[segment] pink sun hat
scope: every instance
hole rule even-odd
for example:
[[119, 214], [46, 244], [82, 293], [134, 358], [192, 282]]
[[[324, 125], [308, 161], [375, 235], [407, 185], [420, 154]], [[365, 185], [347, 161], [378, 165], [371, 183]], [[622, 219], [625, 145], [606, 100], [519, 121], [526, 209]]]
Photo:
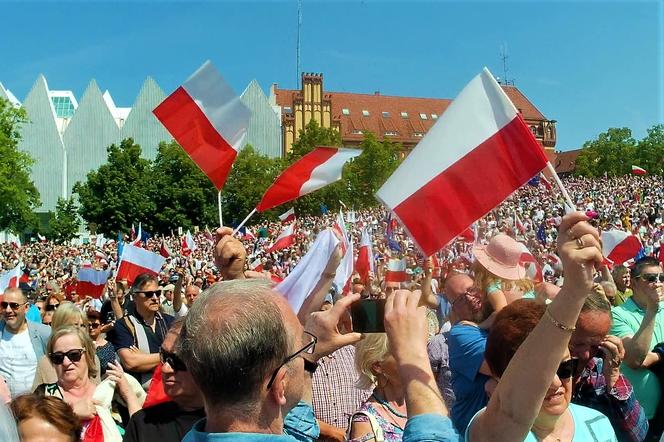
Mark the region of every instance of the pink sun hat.
[[490, 272], [499, 277], [508, 280], [518, 280], [526, 278], [526, 270], [524, 265], [521, 261], [522, 249], [517, 241], [505, 234], [498, 234], [492, 238], [488, 245], [477, 245], [473, 246], [473, 253], [478, 261]]

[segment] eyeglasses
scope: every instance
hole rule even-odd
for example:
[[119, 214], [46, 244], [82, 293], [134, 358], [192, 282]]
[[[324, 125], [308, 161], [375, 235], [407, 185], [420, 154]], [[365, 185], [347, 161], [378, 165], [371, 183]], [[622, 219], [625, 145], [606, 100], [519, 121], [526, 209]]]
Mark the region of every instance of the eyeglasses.
[[567, 379], [571, 378], [576, 370], [578, 363], [578, 358], [573, 358], [561, 362], [558, 368], [556, 373], [559, 379]]
[[0, 306], [2, 310], [6, 310], [9, 306], [12, 310], [16, 311], [18, 308], [27, 304], [27, 302], [21, 303], [12, 302], [8, 302], [2, 301], [1, 303], [0, 301]]
[[66, 352], [54, 352], [49, 354], [49, 358], [51, 362], [55, 365], [61, 365], [64, 361], [65, 356], [72, 362], [78, 362], [80, 361], [85, 350], [86, 349], [73, 349]]
[[299, 356], [303, 353], [309, 354], [313, 354], [315, 350], [315, 346], [317, 342], [317, 337], [310, 333], [305, 331], [305, 335], [311, 339], [311, 341], [304, 345], [302, 348], [286, 358], [273, 372], [269, 381], [267, 385], [267, 389], [270, 389], [275, 379], [278, 372], [283, 366]]
[[99, 323], [89, 323], [88, 326], [88, 328], [94, 329], [99, 328], [101, 324]]
[[159, 297], [162, 291], [158, 290], [154, 290], [152, 291], [136, 291], [133, 293], [142, 296], [140, 297], [149, 298], [147, 299], [152, 298], [155, 296]]
[[59, 303], [57, 304], [49, 304], [45, 306], [45, 310], [48, 311], [54, 311], [58, 308], [60, 304]]
[[177, 354], [172, 352], [168, 352], [162, 348], [159, 351], [160, 360], [162, 364], [168, 363], [174, 371], [187, 371], [187, 367], [185, 363], [181, 360]]
[[664, 283], [664, 273], [645, 273], [637, 277], [648, 283], [655, 283], [659, 281], [660, 283]]

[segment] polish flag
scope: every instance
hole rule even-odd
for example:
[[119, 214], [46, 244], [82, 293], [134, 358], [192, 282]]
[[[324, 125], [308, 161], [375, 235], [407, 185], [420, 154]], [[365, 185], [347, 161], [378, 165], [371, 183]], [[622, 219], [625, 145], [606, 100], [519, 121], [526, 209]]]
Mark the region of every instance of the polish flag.
[[21, 242], [19, 237], [17, 235], [11, 242], [12, 247], [13, 247], [16, 249], [20, 249], [21, 247]]
[[269, 253], [286, 248], [291, 246], [294, 242], [295, 222], [286, 226], [282, 231], [277, 238], [275, 242], [268, 250]]
[[171, 257], [172, 256], [172, 252], [171, 251], [166, 244], [165, 241], [162, 240], [159, 253], [162, 257], [167, 258]]
[[[142, 241], [142, 223], [139, 222], [139, 226], [138, 231], [134, 240], [131, 244], [137, 247], [141, 247]], [[133, 231], [133, 227], [132, 225], [132, 229]]]
[[255, 241], [257, 238], [249, 228], [243, 228], [245, 229], [242, 239], [248, 241]]
[[4, 294], [4, 291], [8, 288], [14, 288], [18, 287], [20, 279], [22, 275], [21, 264], [18, 264], [15, 268], [4, 273], [0, 274], [0, 294]]
[[617, 230], [612, 230], [608, 231], [602, 232], [601, 237], [604, 257], [615, 265], [620, 265], [636, 256], [641, 249], [642, 245], [638, 238], [628, 232]]
[[470, 227], [469, 227], [459, 234], [459, 239], [460, 239], [466, 243], [473, 243], [475, 240], [476, 236], [474, 230]]
[[548, 179], [542, 174], [540, 174], [540, 184], [541, 184], [548, 190], [552, 190], [552, 185]]
[[154, 114], [216, 187], [220, 191], [225, 182], [238, 153], [246, 141], [247, 129], [251, 115], [250, 111], [233, 91], [210, 61], [206, 62], [166, 99], [153, 110]]
[[197, 247], [193, 238], [191, 235], [190, 231], [187, 231], [185, 235], [182, 239], [181, 246], [181, 253], [186, 256], [190, 255], [191, 253], [197, 249]]
[[359, 274], [362, 280], [366, 282], [368, 281], [369, 272], [374, 273], [374, 263], [371, 238], [365, 226], [362, 230], [361, 239], [358, 251], [358, 256], [355, 265], [355, 269]]
[[542, 149], [515, 107], [486, 68], [467, 85], [430, 130], [377, 193], [377, 198], [398, 217], [420, 249], [428, 256], [440, 249], [475, 221], [487, 213], [543, 169], [548, 161]]
[[646, 175], [647, 173], [648, 172], [644, 169], [640, 167], [633, 165], [631, 167], [632, 174], [637, 175]]
[[102, 296], [104, 289], [109, 277], [109, 272], [101, 270], [99, 271], [92, 268], [81, 268], [78, 272], [77, 277], [78, 281], [77, 288], [77, 294], [83, 297], [88, 296], [98, 299]]
[[526, 228], [522, 222], [521, 221], [516, 212], [514, 212], [514, 221], [515, 227], [520, 234], [522, 235], [525, 233], [526, 229]]
[[437, 278], [441, 277], [442, 273], [442, 260], [436, 255], [438, 254], [435, 254], [431, 256], [433, 268], [432, 277]]
[[281, 215], [279, 215], [279, 218], [282, 224], [295, 220], [295, 215], [294, 208], [292, 208], [288, 210], [288, 211]]
[[135, 228], [134, 223], [132, 223], [131, 232], [131, 237], [134, 238], [136, 237], [136, 232]]
[[249, 266], [250, 270], [256, 271], [257, 272], [261, 272], [264, 270], [264, 266], [262, 262], [261, 258], [257, 258], [257, 259], [250, 263]]
[[42, 236], [41, 234], [37, 233], [38, 238], [41, 243], [42, 241], [42, 243], [47, 241], [46, 237]]
[[158, 275], [165, 261], [162, 256], [130, 244], [126, 244], [123, 249], [115, 279], [118, 280], [126, 279], [131, 286], [136, 277], [143, 273], [148, 273], [154, 275]]
[[523, 264], [526, 269], [526, 276], [533, 281], [539, 283], [543, 282], [543, 276], [542, 269], [540, 265], [534, 256], [529, 250], [525, 244], [519, 243], [522, 253], [520, 259], [520, 263]]
[[341, 241], [341, 251], [342, 255], [345, 255], [349, 245], [348, 236], [345, 226], [344, 218], [342, 212], [340, 210], [336, 220], [331, 229], [337, 234]]
[[407, 264], [405, 259], [391, 259], [390, 258], [385, 276], [385, 282], [406, 282], [406, 270]]
[[341, 179], [342, 170], [345, 163], [349, 160], [363, 153], [358, 149], [335, 148], [329, 147], [318, 147], [293, 164], [280, 175], [266, 192], [256, 209], [260, 212], [267, 210], [312, 192]]
[[335, 272], [334, 283], [342, 293], [347, 293], [350, 287], [351, 278], [353, 274], [354, 258], [353, 246], [352, 242], [348, 242], [341, 261]]

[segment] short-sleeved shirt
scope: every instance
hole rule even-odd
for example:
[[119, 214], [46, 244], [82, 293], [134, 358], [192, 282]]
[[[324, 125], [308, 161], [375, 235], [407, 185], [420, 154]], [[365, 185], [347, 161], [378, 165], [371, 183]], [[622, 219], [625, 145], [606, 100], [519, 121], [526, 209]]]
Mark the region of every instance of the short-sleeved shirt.
[[[623, 363], [621, 367], [622, 372], [632, 384], [637, 399], [643, 408], [647, 418], [653, 419], [662, 394], [660, 383], [655, 373], [647, 369], [641, 369], [635, 370]], [[634, 336], [639, 329], [646, 312], [638, 306], [631, 297], [621, 305], [612, 309], [612, 326], [610, 334], [620, 337]], [[655, 318], [654, 331], [649, 348], [652, 349], [658, 342], [664, 342], [664, 302], [660, 302], [658, 312]]]
[[487, 404], [488, 399], [484, 387], [490, 377], [478, 372], [483, 362], [488, 332], [476, 326], [458, 323], [450, 329], [448, 341], [449, 363], [452, 376], [451, 382], [455, 397], [455, 401], [451, 411], [451, 417], [459, 433], [463, 433], [470, 420], [475, 413]]

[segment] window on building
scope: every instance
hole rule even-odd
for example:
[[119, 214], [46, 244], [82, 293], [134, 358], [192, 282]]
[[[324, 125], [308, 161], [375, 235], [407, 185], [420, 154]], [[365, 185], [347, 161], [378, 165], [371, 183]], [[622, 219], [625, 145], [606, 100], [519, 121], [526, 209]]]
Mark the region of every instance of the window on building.
[[342, 110], [342, 114], [345, 115], [350, 115], [350, 110], [347, 108], [343, 108]]
[[284, 113], [292, 113], [292, 108], [289, 106], [285, 106], [283, 109]]
[[431, 119], [435, 120], [438, 119], [438, 114], [434, 113], [431, 114]]
[[352, 131], [353, 136], [354, 135], [361, 135], [365, 132], [362, 130], [356, 130], [358, 129]]
[[418, 137], [420, 138], [424, 136], [424, 133], [420, 132], [414, 132], [413, 135], [414, 137]]
[[423, 120], [427, 120], [428, 118], [426, 113], [421, 113], [419, 114], [421, 119]]
[[72, 102], [70, 98], [65, 96], [55, 96], [51, 98], [55, 113], [58, 118], [69, 118], [73, 116], [75, 110]]
[[534, 136], [535, 134], [536, 136], [538, 135], [538, 131], [537, 126], [532, 125], [531, 124], [530, 129]]
[[408, 118], [408, 114], [407, 112], [403, 112], [403, 110], [400, 114], [402, 118]]
[[385, 111], [382, 112], [382, 117], [385, 118], [389, 118], [390, 114], [389, 112]]
[[397, 136], [398, 134], [398, 132], [394, 131], [388, 131], [384, 133], [384, 136]]
[[362, 115], [366, 117], [370, 115], [368, 110], [362, 110]]

